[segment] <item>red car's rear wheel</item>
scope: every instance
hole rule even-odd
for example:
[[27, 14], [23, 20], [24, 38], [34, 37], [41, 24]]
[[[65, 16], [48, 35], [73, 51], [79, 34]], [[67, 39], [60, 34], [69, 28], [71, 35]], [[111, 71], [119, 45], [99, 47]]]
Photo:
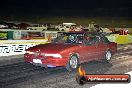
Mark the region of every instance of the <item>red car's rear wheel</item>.
[[108, 62], [110, 62], [111, 64], [112, 54], [110, 50], [109, 50], [105, 53], [103, 61]]
[[105, 59], [108, 61], [110, 61], [112, 57], [111, 51], [109, 50], [108, 50], [105, 55]]

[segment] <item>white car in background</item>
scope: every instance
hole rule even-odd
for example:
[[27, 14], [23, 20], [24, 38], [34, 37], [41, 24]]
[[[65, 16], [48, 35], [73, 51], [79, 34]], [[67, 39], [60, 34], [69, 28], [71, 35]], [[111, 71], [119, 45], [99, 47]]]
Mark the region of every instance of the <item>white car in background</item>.
[[41, 31], [46, 30], [47, 30], [47, 26], [46, 25], [34, 24], [30, 27], [27, 27], [28, 30], [43, 30]]
[[64, 23], [60, 24], [54, 28], [59, 31], [64, 31], [68, 32], [69, 31], [71, 27], [76, 26], [76, 24], [74, 23]]
[[0, 29], [3, 29], [8, 28], [8, 25], [0, 24]]

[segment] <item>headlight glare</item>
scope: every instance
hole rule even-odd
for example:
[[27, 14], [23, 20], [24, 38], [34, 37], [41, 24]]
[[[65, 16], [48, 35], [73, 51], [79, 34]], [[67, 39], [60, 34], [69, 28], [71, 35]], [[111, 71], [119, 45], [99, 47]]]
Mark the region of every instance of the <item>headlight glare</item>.
[[57, 58], [61, 58], [63, 57], [59, 54], [45, 54], [45, 56], [51, 56]]
[[34, 52], [28, 51], [25, 52], [29, 54], [34, 54]]

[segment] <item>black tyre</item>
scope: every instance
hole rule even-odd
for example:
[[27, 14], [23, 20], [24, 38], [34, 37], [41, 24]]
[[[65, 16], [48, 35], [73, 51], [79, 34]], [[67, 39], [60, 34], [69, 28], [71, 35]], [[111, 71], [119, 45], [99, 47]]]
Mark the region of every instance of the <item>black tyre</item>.
[[81, 85], [84, 85], [86, 82], [87, 81], [85, 77], [83, 76], [79, 76], [79, 74], [76, 78], [77, 83]]
[[77, 69], [79, 64], [79, 60], [77, 59], [79, 59], [77, 55], [72, 55], [69, 60], [69, 61], [66, 66], [66, 69], [69, 71], [73, 71]]

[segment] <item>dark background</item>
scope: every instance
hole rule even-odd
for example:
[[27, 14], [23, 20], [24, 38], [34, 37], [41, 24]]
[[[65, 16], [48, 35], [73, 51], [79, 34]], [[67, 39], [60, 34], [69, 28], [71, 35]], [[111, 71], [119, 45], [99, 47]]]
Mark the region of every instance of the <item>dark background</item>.
[[131, 17], [132, 13], [132, 0], [1, 0], [0, 3], [0, 16], [35, 16], [108, 16], [117, 17], [115, 16], [124, 17]]

